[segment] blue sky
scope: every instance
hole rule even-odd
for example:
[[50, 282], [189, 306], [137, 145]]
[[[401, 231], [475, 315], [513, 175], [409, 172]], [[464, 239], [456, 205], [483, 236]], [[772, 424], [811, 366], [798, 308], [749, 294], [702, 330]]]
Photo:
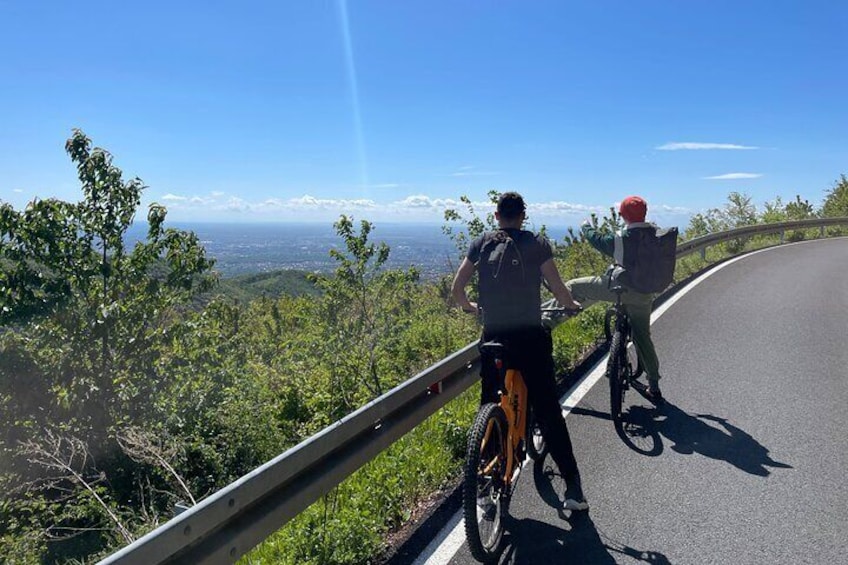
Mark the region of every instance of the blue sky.
[[529, 202], [531, 218], [549, 225], [571, 225], [593, 210], [604, 210], [629, 193], [646, 197], [653, 220], [685, 224], [687, 214], [722, 205], [730, 190], [749, 193], [758, 205], [779, 195], [788, 200], [798, 193], [817, 204], [841, 173], [848, 173], [848, 41], [848, 4], [837, 1], [638, 1], [566, 2], [328, 0], [277, 2], [49, 2], [0, 0], [0, 198], [20, 208], [34, 197], [80, 198], [75, 172], [62, 147], [75, 126], [113, 154], [126, 177], [139, 176], [148, 186], [144, 201], [167, 204], [171, 220], [248, 221], [334, 220], [342, 212], [373, 221], [441, 221], [442, 211], [463, 195], [483, 202], [488, 189], [521, 191]]

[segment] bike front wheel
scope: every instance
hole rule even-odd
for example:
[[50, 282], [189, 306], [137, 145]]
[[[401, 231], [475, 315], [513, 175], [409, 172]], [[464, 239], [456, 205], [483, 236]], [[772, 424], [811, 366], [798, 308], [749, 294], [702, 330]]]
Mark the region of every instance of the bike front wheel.
[[[636, 379], [644, 372], [644, 368], [638, 355], [635, 345], [628, 335], [626, 342], [627, 360], [631, 370], [630, 378]], [[604, 323], [604, 335], [607, 342], [610, 342], [616, 327], [616, 316], [621, 315], [616, 309], [611, 307], [605, 312]]]
[[606, 371], [606, 376], [609, 382], [610, 392], [610, 414], [614, 423], [619, 422], [621, 418], [623, 399], [625, 391], [626, 364], [626, 349], [627, 343], [623, 335], [620, 331], [615, 331], [612, 337]]
[[476, 416], [469, 434], [464, 474], [463, 497], [463, 510], [467, 543], [473, 557], [482, 562], [490, 562], [497, 558], [500, 552], [509, 498], [509, 489], [506, 478], [508, 424], [504, 411], [500, 406], [490, 403], [482, 406]]
[[526, 436], [527, 453], [533, 461], [541, 461], [546, 455], [548, 450], [546, 442], [540, 427], [532, 409], [528, 411], [528, 420]]

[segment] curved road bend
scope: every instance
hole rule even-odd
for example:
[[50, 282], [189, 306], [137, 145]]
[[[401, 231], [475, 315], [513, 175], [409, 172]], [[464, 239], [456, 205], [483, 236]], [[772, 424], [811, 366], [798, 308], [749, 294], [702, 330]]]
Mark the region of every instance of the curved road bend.
[[[660, 357], [666, 406], [658, 410], [632, 391], [626, 400], [630, 425], [621, 438], [608, 418], [608, 388], [602, 378], [567, 416], [591, 509], [588, 514], [568, 516], [557, 509], [564, 484], [551, 470], [550, 461], [525, 467], [511, 507], [512, 521], [501, 563], [588, 564], [821, 564], [848, 563], [848, 331], [848, 238], [787, 245], [750, 254], [721, 266], [677, 296], [677, 301], [655, 313], [653, 332]], [[442, 531], [445, 543], [434, 543], [415, 563], [475, 563], [466, 549], [461, 527]]]

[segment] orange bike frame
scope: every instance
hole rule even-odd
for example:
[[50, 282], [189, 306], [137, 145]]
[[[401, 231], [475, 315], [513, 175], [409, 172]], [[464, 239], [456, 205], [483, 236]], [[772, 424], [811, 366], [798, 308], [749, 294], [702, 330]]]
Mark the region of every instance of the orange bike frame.
[[510, 484], [513, 478], [515, 466], [523, 463], [515, 460], [520, 442], [525, 438], [526, 430], [527, 402], [527, 388], [520, 371], [513, 369], [507, 369], [505, 377], [505, 393], [501, 395], [500, 405], [505, 412], [508, 424], [507, 443], [507, 461], [505, 477], [506, 483]]

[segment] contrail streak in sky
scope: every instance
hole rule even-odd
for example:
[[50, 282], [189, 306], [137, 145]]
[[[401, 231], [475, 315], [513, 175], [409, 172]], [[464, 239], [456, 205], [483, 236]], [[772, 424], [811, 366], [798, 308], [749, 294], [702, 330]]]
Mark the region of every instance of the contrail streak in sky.
[[368, 197], [368, 171], [362, 127], [356, 70], [354, 61], [347, 6], [347, 0], [339, 0], [339, 5], [346, 64], [351, 91], [352, 99], [354, 124], [362, 185], [364, 193]]

